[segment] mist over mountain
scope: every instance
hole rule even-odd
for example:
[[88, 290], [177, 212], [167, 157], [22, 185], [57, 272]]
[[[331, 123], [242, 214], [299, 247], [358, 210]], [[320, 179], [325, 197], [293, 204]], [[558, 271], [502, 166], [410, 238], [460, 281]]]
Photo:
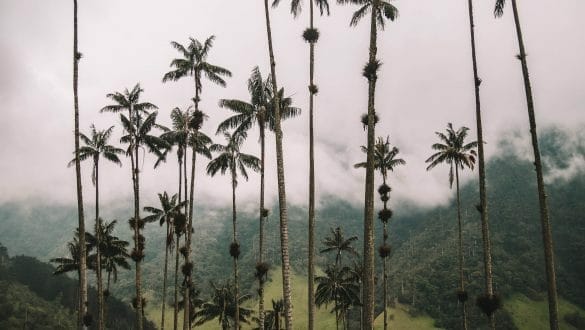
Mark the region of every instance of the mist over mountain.
[[[447, 204], [434, 207], [421, 207], [412, 202], [390, 200], [395, 215], [390, 225], [390, 240], [393, 252], [389, 261], [391, 294], [398, 301], [434, 318], [437, 326], [448, 328], [456, 326], [458, 318], [455, 296], [456, 284], [456, 212], [453, 197]], [[512, 136], [500, 144], [502, 152], [490, 160], [487, 169], [489, 207], [496, 291], [505, 301], [521, 294], [535, 301], [544, 300], [546, 287], [539, 216], [533, 166], [518, 149]], [[585, 270], [585, 178], [583, 164], [585, 145], [584, 140], [570, 136], [557, 129], [551, 129], [542, 134], [541, 141], [547, 173], [547, 191], [549, 196], [555, 246], [559, 293], [564, 300], [585, 309], [585, 281], [581, 278]], [[45, 260], [66, 254], [65, 244], [71, 239], [75, 225], [76, 213], [73, 205], [48, 205], [39, 200], [4, 203], [0, 207], [0, 240], [13, 255], [30, 255]], [[227, 252], [231, 233], [231, 209], [227, 206], [221, 209], [198, 205], [196, 212], [193, 244], [196, 286], [206, 295], [209, 281], [225, 278], [229, 273], [231, 258]], [[471, 180], [462, 186], [463, 229], [466, 277], [471, 299], [483, 292], [480, 220], [476, 207], [479, 202], [476, 180]], [[333, 228], [341, 226], [348, 235], [358, 235], [356, 247], [360, 252], [363, 211], [358, 205], [331, 196], [321, 201], [317, 211], [317, 236], [319, 241]], [[146, 225], [146, 252], [144, 271], [146, 297], [154, 303], [160, 301], [162, 288], [162, 266], [164, 255], [164, 230], [156, 223]], [[242, 250], [240, 258], [243, 291], [255, 295], [253, 272], [257, 254], [258, 224], [253, 205], [246, 205], [238, 218]], [[295, 272], [302, 274], [306, 268], [306, 208], [299, 206], [290, 206], [291, 263]], [[271, 265], [278, 266], [280, 262], [277, 212], [274, 208], [268, 218], [266, 228], [267, 259]], [[116, 235], [130, 241], [131, 233], [126, 221], [131, 208], [120, 205], [104, 205], [102, 213], [107, 220], [119, 219]], [[129, 301], [133, 288], [133, 271], [123, 271], [112, 290], [125, 301]], [[485, 318], [472, 303], [470, 325], [485, 326]], [[499, 324], [515, 328], [511, 314], [505, 309], [497, 314]], [[332, 259], [319, 255], [316, 263], [322, 267]], [[382, 239], [379, 226], [376, 230], [376, 240]], [[396, 191], [401, 185], [389, 182]]]

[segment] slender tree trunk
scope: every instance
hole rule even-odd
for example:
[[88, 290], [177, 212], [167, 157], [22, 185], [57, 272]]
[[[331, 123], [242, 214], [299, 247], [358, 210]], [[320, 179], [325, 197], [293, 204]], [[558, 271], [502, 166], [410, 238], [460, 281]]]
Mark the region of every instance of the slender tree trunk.
[[108, 271], [106, 289], [108, 293], [108, 297], [104, 297], [104, 315], [105, 325], [107, 328], [107, 319], [108, 303], [107, 303], [109, 295], [111, 294], [110, 291], [110, 287], [111, 271]]
[[[314, 78], [314, 41], [311, 41], [309, 45], [310, 55], [309, 84], [309, 147], [309, 199], [308, 240], [308, 291], [308, 329], [313, 330], [316, 310], [315, 301], [315, 290], [314, 286], [315, 276], [315, 267], [314, 263], [315, 253], [315, 246], [314, 242], [315, 238], [315, 181], [314, 158], [314, 95], [315, 91]], [[310, 0], [310, 29], [314, 29], [314, 1]]]
[[161, 330], [164, 330], [165, 324], [165, 312], [166, 302], [167, 294], [166, 296], [167, 288], [167, 283], [168, 261], [168, 254], [169, 250], [168, 239], [169, 235], [171, 234], [170, 231], [169, 219], [167, 217], [166, 225], [165, 248], [165, 260], [164, 264], [163, 287], [163, 297], [162, 301], [161, 324]]
[[[484, 269], [485, 291], [486, 296], [493, 297], [494, 293], [493, 288], [492, 262], [491, 243], [489, 229], [488, 206], [486, 192], [486, 184], [484, 148], [480, 96], [479, 89], [481, 81], [478, 75], [476, 52], [475, 33], [475, 29], [473, 9], [473, 0], [468, 0], [469, 19], [473, 69], [474, 81], [474, 90], [476, 115], [478, 151], [479, 192], [480, 198], [480, 204], [481, 222], [484, 262]], [[489, 317], [490, 327], [495, 330], [495, 317], [493, 313]]]
[[[175, 234], [176, 238], [175, 245], [175, 263], [174, 286], [174, 310], [173, 329], [177, 330], [178, 322], [178, 270], [179, 260], [180, 232], [177, 231], [176, 224], [175, 227]], [[183, 160], [186, 156], [186, 147], [183, 153], [183, 157], [179, 159], [179, 194], [178, 192], [179, 198], [179, 203], [183, 202], [182, 201], [182, 194], [181, 196], [182, 188], [181, 184], [182, 182], [182, 174]]]
[[[141, 253], [140, 254], [142, 257], [144, 254], [144, 241], [142, 241], [141, 236], [140, 228], [138, 226], [138, 222], [141, 221], [139, 210], [140, 205], [139, 198], [139, 170], [138, 153], [139, 149], [137, 143], [135, 146], [135, 214], [136, 232], [135, 243]], [[136, 285], [137, 307], [137, 313], [138, 329], [141, 330], [143, 329], [143, 310], [141, 288], [141, 259], [136, 260]], [[135, 144], [137, 139], [135, 137]]]
[[[375, 95], [376, 77], [373, 73], [368, 79], [368, 110], [367, 151], [366, 170], [364, 224], [364, 237], [363, 266], [364, 277], [363, 284], [364, 288], [363, 293], [363, 328], [367, 330], [373, 329], [374, 321], [374, 300], [375, 295], [374, 278], [375, 265], [374, 250], [374, 221], [373, 217], [374, 213], [374, 162], [375, 124]], [[376, 9], [379, 5], [377, 0], [373, 0], [371, 11], [371, 18], [369, 52], [369, 63], [373, 63], [376, 60], [377, 48], [376, 42], [377, 34], [375, 17]]]
[[[465, 292], [464, 274], [463, 267], [463, 253], [462, 230], [461, 208], [460, 201], [460, 193], [459, 182], [458, 167], [459, 166], [455, 165], [456, 179], [457, 201], [458, 232], [458, 257], [459, 279], [459, 288], [460, 292]], [[464, 301], [460, 301], [461, 305], [462, 329], [467, 330], [466, 300]]]
[[[260, 179], [260, 216], [259, 249], [259, 263], [264, 263], [264, 178], [265, 156], [265, 109], [264, 109], [259, 121], [261, 150]], [[264, 279], [259, 277], [259, 310], [260, 330], [264, 330]]]
[[[388, 294], [388, 280], [387, 265], [387, 261], [388, 255], [382, 257], [383, 265], [383, 294], [384, 316], [384, 330], [388, 330], [388, 300], [387, 302]], [[386, 246], [388, 237], [387, 227], [387, 223], [383, 221], [383, 245]], [[384, 210], [387, 210], [387, 200], [383, 202], [383, 206]], [[387, 176], [383, 175], [383, 184], [386, 185], [386, 177]]]
[[111, 271], [108, 271], [107, 286], [107, 290], [109, 293], [110, 289], [110, 285], [111, 275]]
[[536, 171], [541, 221], [542, 233], [544, 249], [545, 265], [548, 289], [549, 320], [551, 329], [558, 329], [558, 300], [554, 256], [554, 251], [551, 224], [550, 225], [548, 206], [543, 177], [543, 171], [538, 142], [533, 98], [527, 63], [526, 60], [526, 55], [521, 28], [519, 18], [516, 0], [512, 0], [512, 4], [516, 30], [520, 53], [520, 57], [525, 90], [529, 120], [531, 137], [535, 161], [534, 162]]
[[[186, 237], [186, 264], [190, 264], [191, 260], [190, 256], [191, 250], [191, 244], [193, 227], [194, 195], [195, 176], [196, 156], [196, 147], [193, 143], [192, 150], [191, 179], [190, 184], [189, 207], [188, 223]], [[192, 273], [195, 268], [190, 266], [191, 270], [186, 277], [186, 286], [184, 296], [185, 301], [183, 330], [187, 330], [191, 328], [190, 309], [190, 289], [193, 285], [192, 280]], [[196, 107], [195, 111], [198, 111], [197, 106], [198, 102], [196, 101]], [[198, 100], [198, 93], [196, 93], [196, 100]], [[194, 133], [195, 137], [197, 133], [195, 129]]]
[[[81, 298], [79, 287], [79, 286], [76, 289], [76, 294], [77, 320], [77, 324], [78, 328], [82, 328], [83, 326], [83, 318], [81, 312], [80, 314]], [[78, 272], [78, 283], [79, 285], [80, 274], [79, 269]]]
[[[239, 308], [239, 286], [238, 263], [238, 256], [233, 254], [233, 264], [235, 292], [234, 302], [235, 304], [235, 313], [234, 317], [235, 323], [235, 329], [240, 330]], [[236, 171], [235, 164], [233, 164], [231, 169], [232, 183], [232, 211], [233, 233], [233, 243], [236, 244], [238, 243], [237, 234], [237, 226], [236, 195], [235, 190], [236, 192]]]
[[179, 300], [178, 299], [178, 284], [179, 262], [179, 252], [178, 252], [180, 244], [180, 235], [176, 235], [176, 243], [175, 247], [176, 249], [175, 262], [174, 287], [175, 285], [174, 292], [174, 311], [173, 330], [177, 330], [178, 326], [178, 313], [179, 309], [178, 304]]
[[[387, 299], [388, 295], [388, 281], [387, 264], [387, 260], [388, 256], [387, 256], [383, 258], [383, 293], [384, 315], [384, 330], [388, 330], [388, 317], [387, 315], [388, 303]], [[385, 223], [383, 224], [384, 240], [384, 245], [386, 245], [387, 237], [387, 224]]]
[[339, 317], [338, 306], [337, 299], [336, 297], [334, 298], [335, 312], [336, 329], [337, 330], [339, 330]]
[[[82, 320], [87, 311], [87, 267], [86, 254], [85, 227], [83, 203], [83, 199], [79, 153], [79, 113], [78, 90], [78, 62], [81, 56], [78, 50], [77, 8], [77, 0], [74, 0], [74, 29], [73, 52], [73, 83], [74, 105], [74, 121], [75, 151], [76, 184], [77, 194], [78, 219], [79, 241], [79, 267], [80, 271], [79, 284], [80, 301], [79, 314]], [[82, 321], [78, 328], [85, 328]]]
[[281, 124], [280, 103], [276, 73], [276, 66], [273, 49], [268, 0], [264, 0], [265, 15], [271, 72], [275, 106], [275, 130], [277, 169], [278, 192], [279, 200], [281, 251], [282, 265], [283, 289], [283, 293], [285, 312], [285, 326], [287, 330], [293, 329], [293, 308], [291, 295], [290, 270], [290, 265], [288, 243], [288, 220], [286, 198], [284, 168], [282, 136]]
[[105, 326], [104, 323], [104, 303], [102, 279], [101, 266], [101, 222], [99, 216], [99, 155], [95, 159], [95, 214], [95, 230], [97, 242], [96, 253], [97, 264], [96, 268], [97, 278], [98, 302], [98, 329], [103, 330]]

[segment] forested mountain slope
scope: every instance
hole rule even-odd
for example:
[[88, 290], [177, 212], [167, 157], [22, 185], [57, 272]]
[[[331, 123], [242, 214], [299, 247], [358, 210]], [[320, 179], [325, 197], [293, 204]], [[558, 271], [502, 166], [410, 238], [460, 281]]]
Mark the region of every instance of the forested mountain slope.
[[[455, 294], [457, 281], [456, 264], [456, 212], [454, 198], [448, 204], [432, 208], [421, 208], [412, 202], [390, 200], [395, 214], [390, 224], [390, 241], [393, 252], [389, 260], [390, 270], [391, 296], [412, 311], [421, 311], [435, 319], [437, 327], [455, 328], [459, 319]], [[487, 171], [489, 207], [496, 291], [505, 303], [518, 294], [537, 300], [545, 299], [546, 291], [542, 244], [534, 170], [532, 163], [507, 140], [500, 144], [501, 153], [489, 160]], [[585, 175], [581, 165], [585, 163], [585, 142], [581, 139], [570, 138], [557, 130], [549, 130], [540, 138], [547, 172], [547, 185], [555, 245], [559, 293], [561, 297], [581, 308], [585, 308], [585, 217]], [[71, 239], [75, 223], [74, 208], [30, 202], [0, 205], [0, 240], [15, 254], [29, 254], [45, 260], [65, 254], [65, 243]], [[219, 210], [199, 208], [195, 222], [194, 244], [195, 284], [206, 298], [209, 280], [228, 279], [231, 269], [231, 260], [228, 250], [231, 232], [229, 207]], [[462, 186], [462, 203], [465, 267], [470, 299], [470, 324], [473, 328], [485, 326], [485, 318], [474, 304], [475, 298], [483, 292], [483, 278], [480, 218], [476, 206], [479, 202], [477, 182], [473, 180]], [[360, 250], [363, 212], [358, 203], [348, 203], [332, 196], [321, 201], [317, 214], [317, 236], [319, 240], [328, 234], [330, 227], [342, 226], [347, 236], [356, 235], [360, 238], [355, 247]], [[161, 300], [164, 231], [156, 224], [148, 224], [146, 231], [146, 256], [144, 266], [144, 281], [148, 299], [154, 304]], [[240, 261], [243, 291], [255, 295], [253, 276], [257, 250], [258, 222], [254, 214], [240, 213], [238, 218], [242, 250]], [[306, 263], [306, 209], [292, 206], [289, 211], [290, 217], [291, 263], [297, 273], [304, 274]], [[272, 209], [267, 221], [267, 259], [273, 265], [280, 265], [277, 211]], [[129, 207], [111, 207], [103, 214], [120, 219], [117, 236], [130, 241], [131, 235], [125, 220], [129, 217]], [[132, 297], [133, 271], [123, 271], [113, 292], [128, 303]], [[515, 328], [510, 313], [504, 310], [497, 313], [499, 328]], [[316, 260], [322, 268], [332, 260], [322, 255]], [[381, 240], [381, 229], [377, 227], [376, 238]], [[401, 186], [393, 185], [394, 192]], [[381, 296], [376, 306], [381, 306]]]

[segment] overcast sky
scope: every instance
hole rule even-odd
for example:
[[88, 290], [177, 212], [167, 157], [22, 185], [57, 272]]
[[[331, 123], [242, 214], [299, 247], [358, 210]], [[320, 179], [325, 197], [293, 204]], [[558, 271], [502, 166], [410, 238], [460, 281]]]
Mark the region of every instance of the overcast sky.
[[[158, 105], [160, 123], [168, 125], [171, 108], [188, 106], [194, 89], [191, 79], [163, 84], [160, 80], [178, 54], [170, 45], [171, 40], [186, 44], [189, 36], [202, 40], [213, 34], [217, 38], [208, 60], [234, 72], [225, 89], [204, 81], [201, 108], [210, 116], [203, 130], [212, 135], [218, 123], [231, 113], [216, 106], [221, 98], [249, 99], [245, 84], [253, 67], [258, 65], [265, 76], [269, 71], [262, 1], [204, 0], [105, 0], [95, 1], [79, 0], [79, 48], [83, 55], [79, 69], [81, 131], [86, 133], [93, 122], [99, 129], [117, 125], [112, 143], [117, 144], [121, 132], [117, 115], [97, 113], [103, 106], [111, 103], [104, 95], [142, 83], [144, 100]], [[466, 1], [442, 0], [398, 1], [393, 2], [400, 10], [400, 18], [379, 35], [378, 55], [382, 62], [377, 88], [376, 107], [381, 120], [376, 130], [377, 135], [388, 135], [408, 164], [392, 174], [393, 197], [426, 205], [442, 203], [450, 198], [446, 166], [426, 173], [424, 161], [431, 153], [430, 146], [435, 140], [434, 132], [445, 128], [447, 122], [471, 127], [471, 137], [475, 139], [475, 114]], [[75, 197], [74, 169], [65, 167], [73, 152], [72, 41], [72, 1], [0, 0], [0, 202], [35, 197], [73, 204]], [[363, 171], [351, 166], [365, 157], [358, 148], [366, 142], [359, 118], [367, 109], [367, 81], [360, 75], [368, 53], [368, 25], [365, 20], [355, 29], [348, 25], [354, 6], [339, 7], [331, 0], [331, 16], [315, 20], [322, 35], [316, 48], [316, 80], [320, 90], [316, 102], [316, 152], [317, 190], [320, 197], [335, 195], [358, 204], [363, 198]], [[532, 0], [519, 3], [539, 126], [556, 125], [568, 130], [579, 130], [585, 122], [585, 21], [581, 18], [585, 8], [583, 0]], [[493, 1], [475, 1], [477, 43], [487, 158], [498, 155], [498, 141], [515, 131], [519, 147], [529, 150], [526, 107], [510, 3], [503, 18], [493, 19]], [[295, 20], [289, 13], [290, 1], [282, 1], [280, 7], [272, 11], [278, 82], [304, 114], [283, 124], [287, 191], [291, 203], [307, 204], [308, 150], [308, 46], [300, 37], [308, 21], [306, 10]], [[152, 170], [153, 158], [146, 157], [142, 170], [143, 197], [151, 201], [157, 191], [175, 191], [177, 179], [175, 156], [158, 170]], [[104, 162], [100, 173], [102, 200], [131, 199], [131, 184], [127, 159], [122, 168]], [[197, 191], [201, 203], [225, 204], [231, 198], [228, 178], [209, 178], [202, 174], [206, 161], [198, 162]], [[273, 203], [276, 193], [274, 144], [271, 135], [267, 147], [267, 191]], [[257, 201], [259, 177], [252, 175], [250, 182], [238, 185], [238, 199], [248, 202]], [[83, 167], [85, 200], [93, 200], [89, 162]], [[259, 154], [257, 131], [250, 132], [245, 151]]]

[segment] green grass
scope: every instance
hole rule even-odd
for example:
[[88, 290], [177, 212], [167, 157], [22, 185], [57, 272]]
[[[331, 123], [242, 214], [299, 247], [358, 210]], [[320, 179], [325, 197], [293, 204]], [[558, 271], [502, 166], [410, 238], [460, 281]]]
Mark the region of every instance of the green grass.
[[[296, 329], [303, 329], [307, 328], [308, 320], [308, 298], [307, 300], [308, 285], [306, 277], [293, 273], [291, 276], [293, 313], [293, 318]], [[272, 299], [276, 300], [282, 298], [282, 277], [281, 268], [276, 268], [270, 271], [270, 277], [271, 281], [266, 284], [265, 291], [265, 309], [272, 309]], [[325, 308], [317, 309], [315, 317], [315, 329], [335, 329], [335, 316]], [[257, 310], [257, 301], [252, 307]]]
[[[515, 325], [521, 330], [530, 330], [549, 329], [548, 310], [548, 304], [547, 300], [537, 301], [532, 300], [523, 295], [517, 295], [513, 296], [504, 302], [504, 307], [511, 315]], [[571, 313], [578, 313], [581, 317], [585, 318], [585, 311], [574, 305], [560, 298], [559, 303], [560, 329], [577, 329], [565, 321], [564, 316]]]
[[[291, 283], [293, 290], [292, 294], [293, 314], [295, 329], [307, 329], [308, 317], [307, 295], [308, 285], [306, 277], [293, 273], [291, 277]], [[416, 329], [418, 330], [435, 329], [434, 322], [430, 317], [424, 316], [413, 317], [408, 312], [406, 307], [400, 304], [390, 310], [390, 315], [393, 315], [393, 320], [389, 322], [390, 329]], [[265, 287], [265, 309], [272, 309], [272, 299], [276, 300], [282, 298], [282, 283], [281, 268], [275, 268], [270, 271], [270, 280]], [[315, 328], [322, 330], [331, 330], [335, 329], [335, 318], [334, 314], [330, 313], [327, 308], [322, 308], [317, 310], [315, 321]], [[158, 327], [161, 318], [160, 305], [149, 305], [145, 310], [148, 319], [152, 320]], [[167, 306], [167, 310], [165, 316], [165, 329], [172, 329], [173, 317], [173, 313], [172, 306]], [[201, 330], [214, 329], [218, 329], [218, 324], [216, 319], [196, 328]], [[375, 329], [383, 329], [383, 315], [381, 314], [375, 319]], [[258, 301], [254, 300], [245, 304], [246, 307], [257, 311], [258, 307]], [[251, 329], [251, 325], [243, 325], [243, 329]], [[179, 323], [182, 324], [182, 313], [179, 313]]]
[[[434, 320], [427, 316], [411, 316], [408, 311], [408, 307], [400, 304], [396, 304], [395, 308], [388, 308], [388, 328], [395, 330], [409, 330], [416, 329], [418, 330], [437, 329], [434, 325]], [[374, 329], [383, 329], [384, 321], [384, 317], [382, 312], [375, 320], [374, 325]]]
[[[305, 277], [296, 274], [292, 274], [291, 279], [291, 283], [293, 290], [292, 294], [293, 310], [293, 316], [296, 329], [305, 329], [308, 321], [307, 295], [308, 285]], [[271, 299], [276, 300], [282, 298], [282, 283], [281, 268], [275, 268], [270, 271], [270, 280], [265, 287], [265, 309], [272, 309]], [[335, 316], [324, 309], [318, 309], [315, 321], [315, 327], [318, 329], [335, 329]], [[145, 310], [146, 317], [158, 326], [161, 324], [161, 305], [149, 305]], [[165, 329], [172, 329], [173, 323], [173, 306], [167, 306], [165, 317]], [[206, 330], [218, 329], [218, 323], [216, 319], [196, 328]], [[245, 304], [246, 307], [258, 311], [258, 301], [254, 300]], [[251, 329], [254, 324], [248, 325], [244, 324], [242, 329]], [[182, 324], [182, 311], [179, 315], [179, 324]]]

